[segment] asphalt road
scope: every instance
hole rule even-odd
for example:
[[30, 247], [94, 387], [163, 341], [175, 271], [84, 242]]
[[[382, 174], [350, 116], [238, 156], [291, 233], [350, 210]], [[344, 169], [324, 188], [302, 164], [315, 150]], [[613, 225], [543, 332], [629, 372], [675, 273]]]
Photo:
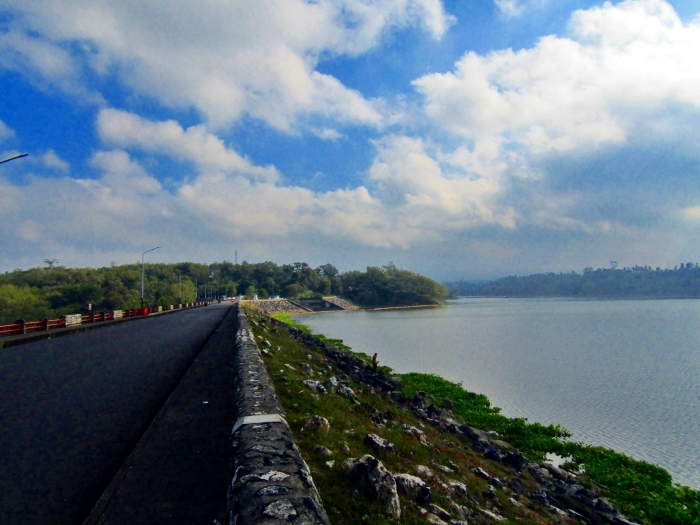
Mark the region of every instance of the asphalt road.
[[170, 394], [230, 308], [230, 302], [204, 307], [0, 350], [0, 522], [4, 525], [56, 524], [67, 525], [81, 523]]

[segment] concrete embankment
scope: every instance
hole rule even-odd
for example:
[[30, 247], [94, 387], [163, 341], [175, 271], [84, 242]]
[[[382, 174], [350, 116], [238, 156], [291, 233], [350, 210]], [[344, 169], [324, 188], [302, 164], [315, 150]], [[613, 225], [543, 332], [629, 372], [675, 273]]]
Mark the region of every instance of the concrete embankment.
[[270, 300], [266, 300], [250, 301], [250, 303], [268, 315], [280, 314], [283, 313], [288, 314], [307, 313], [311, 311], [311, 310], [286, 299], [274, 299]]

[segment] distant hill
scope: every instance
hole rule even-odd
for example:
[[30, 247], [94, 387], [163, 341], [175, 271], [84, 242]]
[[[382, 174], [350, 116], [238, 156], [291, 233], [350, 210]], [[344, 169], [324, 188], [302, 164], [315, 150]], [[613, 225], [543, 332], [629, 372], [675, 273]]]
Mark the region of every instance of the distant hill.
[[601, 269], [585, 268], [582, 274], [574, 272], [566, 273], [547, 273], [524, 276], [511, 276], [488, 282], [462, 282], [446, 283], [451, 292], [461, 296], [516, 297], [569, 297], [592, 298], [700, 298], [700, 264], [688, 262], [671, 269], [654, 268], [647, 266]]

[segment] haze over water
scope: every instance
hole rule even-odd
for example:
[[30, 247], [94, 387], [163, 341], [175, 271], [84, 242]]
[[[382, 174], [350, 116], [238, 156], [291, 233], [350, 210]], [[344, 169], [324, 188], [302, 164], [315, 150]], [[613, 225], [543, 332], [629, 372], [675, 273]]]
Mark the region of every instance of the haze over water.
[[485, 394], [505, 415], [561, 425], [571, 431], [575, 440], [608, 447], [667, 468], [676, 482], [700, 489], [700, 417], [700, 300], [621, 300], [615, 301], [544, 299], [504, 299], [470, 298], [453, 301], [449, 307], [418, 309], [349, 312], [295, 317], [317, 332], [342, 339], [356, 351], [379, 354], [379, 361], [399, 372], [426, 372], [463, 382], [465, 389]]

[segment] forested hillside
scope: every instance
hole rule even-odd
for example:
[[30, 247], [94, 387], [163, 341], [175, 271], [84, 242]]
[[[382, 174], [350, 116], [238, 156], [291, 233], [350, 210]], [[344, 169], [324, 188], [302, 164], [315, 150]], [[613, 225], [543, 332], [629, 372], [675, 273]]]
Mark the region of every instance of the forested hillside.
[[448, 283], [451, 288], [455, 287], [460, 295], [503, 297], [570, 297], [593, 298], [693, 298], [700, 297], [700, 264], [688, 262], [671, 269], [654, 268], [647, 266], [601, 269], [585, 268], [582, 274], [574, 272], [568, 273], [547, 273], [519, 277], [511, 276], [484, 283]]
[[399, 269], [391, 263], [383, 268], [373, 267], [368, 267], [366, 272], [352, 271], [342, 274], [343, 295], [354, 302], [364, 306], [392, 306], [437, 304], [447, 296], [447, 290], [445, 286], [417, 273]]
[[[303, 262], [279, 265], [272, 262], [235, 264], [226, 261], [209, 264], [192, 263], [158, 264], [145, 264], [144, 304], [153, 306], [192, 302], [197, 298], [242, 295], [263, 298], [275, 295], [286, 297], [310, 297], [326, 295], [344, 295], [360, 304], [388, 306], [423, 304], [433, 304], [446, 295], [445, 287], [424, 276], [396, 268], [393, 264], [382, 268], [369, 267], [366, 272], [352, 271], [341, 274], [333, 265], [327, 264], [314, 268]], [[141, 275], [141, 263], [100, 268], [67, 268], [59, 266], [18, 270], [0, 275], [0, 324], [12, 322], [19, 318], [39, 319], [45, 316], [54, 318], [67, 313], [85, 312], [85, 303], [94, 304], [94, 311], [134, 308], [140, 305]]]

